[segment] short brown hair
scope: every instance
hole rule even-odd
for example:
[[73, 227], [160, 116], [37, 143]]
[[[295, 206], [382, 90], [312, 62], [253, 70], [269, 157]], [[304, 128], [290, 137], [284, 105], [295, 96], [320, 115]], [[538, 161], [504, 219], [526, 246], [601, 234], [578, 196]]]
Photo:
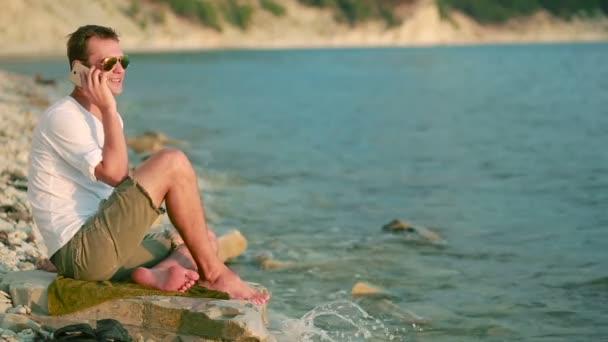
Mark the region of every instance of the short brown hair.
[[113, 28], [95, 25], [86, 25], [80, 27], [74, 32], [67, 36], [69, 37], [67, 44], [67, 54], [71, 70], [72, 64], [75, 60], [79, 60], [86, 64], [88, 59], [88, 41], [91, 37], [95, 37], [103, 39], [111, 39], [119, 42], [118, 34], [112, 29]]

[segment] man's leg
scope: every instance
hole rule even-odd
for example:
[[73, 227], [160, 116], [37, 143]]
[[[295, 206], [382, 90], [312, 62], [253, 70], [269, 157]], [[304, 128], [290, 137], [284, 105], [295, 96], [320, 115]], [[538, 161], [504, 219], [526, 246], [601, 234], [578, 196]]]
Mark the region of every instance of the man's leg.
[[194, 285], [199, 278], [199, 276], [193, 268], [187, 268], [183, 266], [184, 262], [183, 252], [180, 247], [164, 260], [150, 268], [138, 267], [132, 272], [131, 277], [136, 283], [167, 291], [177, 291], [184, 292]]
[[[108, 198], [100, 202], [97, 213], [89, 218], [73, 237], [50, 258], [52, 262], [63, 276], [80, 280], [99, 281], [123, 279], [128, 276], [139, 266], [152, 267], [170, 256], [172, 251], [170, 239], [151, 238], [146, 232], [161, 212], [144, 189], [131, 178], [127, 178], [117, 186]], [[184, 291], [200, 278], [199, 273], [191, 269], [172, 267], [174, 268], [154, 269], [153, 276], [146, 276], [145, 271], [140, 270], [138, 275], [139, 283], [163, 290], [176, 291]]]
[[[270, 298], [267, 294], [258, 292], [251, 288], [245, 283], [233, 272], [220, 261], [209, 239], [204, 209], [198, 187], [198, 182], [196, 174], [190, 162], [183, 152], [177, 150], [167, 149], [150, 156], [135, 172], [134, 179], [147, 191], [155, 206], [159, 207], [164, 200], [166, 205], [169, 218], [180, 234], [187, 248], [176, 251], [179, 255], [154, 267], [166, 267], [177, 261], [182, 257], [193, 261], [192, 267], [199, 271], [202, 285], [212, 289], [227, 292], [233, 299], [245, 299], [257, 303], [264, 303]], [[138, 281], [137, 275], [143, 272], [136, 270], [134, 280]], [[147, 273], [147, 279], [156, 275]]]
[[129, 278], [133, 279], [136, 283], [167, 291], [177, 291], [184, 292], [194, 285], [199, 278], [199, 274], [191, 267], [184, 267], [175, 262], [169, 266], [168, 261], [177, 259], [181, 254], [176, 252], [175, 243], [181, 243], [165, 233], [154, 233], [146, 235], [138, 247], [131, 247], [133, 254], [114, 275], [111, 279], [120, 281]]

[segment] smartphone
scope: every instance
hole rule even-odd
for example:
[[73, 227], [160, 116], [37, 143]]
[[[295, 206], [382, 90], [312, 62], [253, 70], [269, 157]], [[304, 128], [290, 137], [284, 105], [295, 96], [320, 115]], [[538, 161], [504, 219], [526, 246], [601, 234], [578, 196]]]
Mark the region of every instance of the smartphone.
[[83, 75], [82, 77], [86, 77], [89, 71], [89, 68], [79, 62], [76, 62], [73, 67], [71, 71], [69, 79], [75, 85], [82, 88], [82, 84], [81, 80], [82, 80], [81, 75]]

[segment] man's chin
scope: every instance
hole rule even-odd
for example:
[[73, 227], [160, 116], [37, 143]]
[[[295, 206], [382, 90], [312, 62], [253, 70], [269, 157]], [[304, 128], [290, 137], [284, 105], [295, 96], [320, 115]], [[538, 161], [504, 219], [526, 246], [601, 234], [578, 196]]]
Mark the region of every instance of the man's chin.
[[114, 96], [118, 96], [119, 95], [123, 92], [123, 88], [121, 87], [110, 87], [110, 90]]

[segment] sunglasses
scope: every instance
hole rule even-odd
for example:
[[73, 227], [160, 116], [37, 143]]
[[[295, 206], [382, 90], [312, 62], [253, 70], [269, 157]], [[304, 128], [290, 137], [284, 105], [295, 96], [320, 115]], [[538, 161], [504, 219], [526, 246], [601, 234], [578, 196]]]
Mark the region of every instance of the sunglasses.
[[117, 63], [118, 62], [120, 63], [123, 69], [127, 69], [128, 66], [130, 62], [129, 57], [128, 55], [122, 55], [124, 56], [116, 57], [107, 57], [103, 59], [100, 63], [100, 65], [105, 72], [109, 72], [109, 71], [113, 70]]

